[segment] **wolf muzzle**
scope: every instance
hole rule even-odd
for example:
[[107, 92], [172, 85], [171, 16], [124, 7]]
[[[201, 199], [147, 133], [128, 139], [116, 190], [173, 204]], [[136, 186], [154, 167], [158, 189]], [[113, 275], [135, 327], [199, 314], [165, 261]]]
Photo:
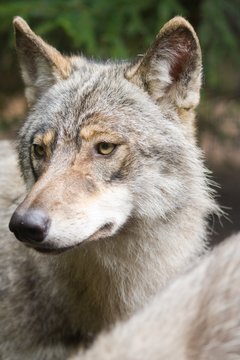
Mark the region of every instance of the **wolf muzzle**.
[[17, 210], [13, 214], [10, 221], [9, 226], [10, 231], [14, 233], [15, 237], [19, 240], [25, 243], [28, 243], [33, 245], [38, 243], [43, 242], [47, 235], [50, 225], [50, 220], [47, 214], [43, 210], [37, 209], [32, 209], [27, 211], [23, 213]]

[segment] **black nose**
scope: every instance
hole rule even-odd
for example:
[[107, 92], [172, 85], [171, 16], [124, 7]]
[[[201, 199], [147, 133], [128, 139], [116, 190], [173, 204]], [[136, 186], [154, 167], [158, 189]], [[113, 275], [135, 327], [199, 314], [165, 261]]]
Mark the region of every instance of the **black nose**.
[[9, 224], [9, 228], [11, 232], [13, 232], [17, 239], [24, 242], [29, 243], [37, 243], [42, 242], [47, 235], [50, 223], [50, 220], [45, 212], [41, 210], [37, 209], [28, 210], [28, 211], [22, 214], [17, 209], [12, 216]]

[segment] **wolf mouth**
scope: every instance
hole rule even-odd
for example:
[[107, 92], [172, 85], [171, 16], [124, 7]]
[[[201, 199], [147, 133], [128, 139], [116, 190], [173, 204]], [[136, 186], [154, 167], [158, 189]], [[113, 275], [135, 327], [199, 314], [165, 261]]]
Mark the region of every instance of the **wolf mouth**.
[[97, 240], [101, 238], [105, 238], [111, 236], [114, 225], [114, 224], [109, 222], [102, 226], [95, 232], [90, 236], [80, 242], [73, 245], [63, 247], [59, 247], [57, 248], [53, 246], [41, 245], [43, 246], [35, 245], [25, 244], [26, 246], [31, 248], [40, 253], [45, 254], [57, 255], [67, 251], [81, 246], [85, 243], [91, 241]]

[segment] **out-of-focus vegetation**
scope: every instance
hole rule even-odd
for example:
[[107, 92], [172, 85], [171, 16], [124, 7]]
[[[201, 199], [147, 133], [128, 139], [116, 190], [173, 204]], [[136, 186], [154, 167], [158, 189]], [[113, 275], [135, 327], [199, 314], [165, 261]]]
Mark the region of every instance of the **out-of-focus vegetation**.
[[11, 72], [15, 66], [14, 43], [11, 28], [12, 18], [17, 15], [24, 17], [36, 32], [65, 52], [72, 52], [81, 51], [89, 56], [105, 58], [112, 57], [122, 58], [135, 56], [145, 50], [162, 25], [177, 13], [187, 17], [196, 29], [200, 38], [204, 56], [205, 80], [208, 87], [219, 93], [227, 90], [231, 92], [239, 90], [238, 78], [232, 69], [240, 66], [240, 0], [202, 0], [198, 1], [186, 0], [103, 0], [42, 0], [38, 1], [28, 0], [0, 0], [0, 53], [1, 61], [0, 65], [2, 70]]

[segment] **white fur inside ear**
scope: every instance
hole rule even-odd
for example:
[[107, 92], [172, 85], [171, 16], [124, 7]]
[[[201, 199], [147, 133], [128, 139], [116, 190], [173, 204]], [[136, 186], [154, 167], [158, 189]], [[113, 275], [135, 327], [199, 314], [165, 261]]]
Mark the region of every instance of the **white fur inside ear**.
[[101, 228], [107, 224], [111, 224], [112, 226], [110, 235], [112, 235], [127, 221], [132, 209], [132, 198], [130, 193], [126, 186], [121, 185], [107, 189], [94, 198], [85, 202], [77, 203], [69, 207], [67, 213], [61, 212], [53, 215], [50, 230], [46, 242], [57, 248], [72, 246], [76, 245], [87, 239], [95, 233]]
[[199, 102], [199, 95], [201, 84], [201, 73], [202, 69], [201, 52], [200, 46], [196, 35], [190, 24], [185, 20], [181, 18], [176, 18], [171, 21], [162, 29], [154, 42], [145, 55], [137, 65], [133, 65], [127, 72], [125, 77], [148, 92], [155, 102], [166, 102], [171, 103], [175, 106], [182, 108], [193, 108], [197, 106]]
[[[173, 67], [178, 59], [178, 55], [177, 50], [173, 50], [172, 52], [168, 51], [166, 56], [153, 58], [150, 63], [148, 71], [146, 75], [146, 80], [148, 84], [149, 91], [153, 99], [157, 102], [163, 100], [166, 96], [169, 102], [169, 100], [175, 103], [178, 107], [189, 108], [195, 107], [198, 105], [200, 97], [201, 79], [201, 65], [197, 64], [195, 69], [191, 69], [188, 71], [183, 70], [179, 75], [179, 79], [174, 79], [171, 73]], [[180, 64], [180, 68], [185, 65]]]
[[148, 72], [146, 76], [148, 82], [150, 86], [150, 90], [152, 97], [156, 100], [163, 97], [166, 93], [166, 89], [171, 85], [173, 81], [170, 75], [170, 64], [167, 60], [162, 60], [158, 61], [157, 59], [154, 59], [151, 65], [151, 71]]

